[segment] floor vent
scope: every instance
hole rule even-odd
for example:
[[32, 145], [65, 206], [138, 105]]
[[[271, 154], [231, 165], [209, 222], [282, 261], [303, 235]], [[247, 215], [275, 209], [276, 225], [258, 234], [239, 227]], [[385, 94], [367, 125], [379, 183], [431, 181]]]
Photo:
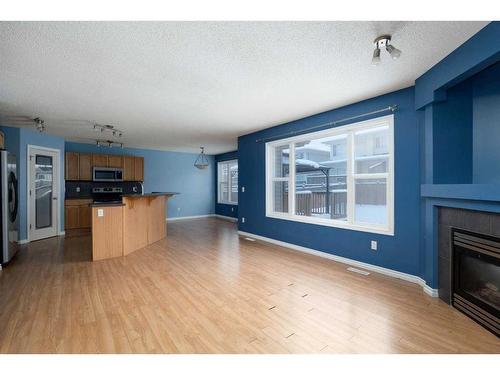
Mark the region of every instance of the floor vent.
[[256, 240], [252, 238], [248, 237], [243, 238], [248, 241], [255, 242]]
[[369, 272], [359, 269], [352, 267], [348, 267], [347, 269], [348, 271], [357, 273], [363, 275], [367, 276], [370, 275], [370, 272]]

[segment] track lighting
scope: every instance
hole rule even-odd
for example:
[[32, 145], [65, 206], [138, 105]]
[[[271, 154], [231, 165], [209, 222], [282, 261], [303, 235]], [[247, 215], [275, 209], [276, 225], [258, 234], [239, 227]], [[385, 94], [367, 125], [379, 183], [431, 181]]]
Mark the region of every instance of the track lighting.
[[390, 55], [394, 60], [399, 58], [401, 54], [401, 51], [390, 44], [386, 46], [387, 53], [388, 51]]
[[374, 40], [375, 48], [373, 53], [372, 62], [373, 65], [377, 65], [381, 62], [380, 55], [380, 50], [385, 49], [389, 53], [392, 59], [396, 60], [401, 56], [402, 52], [391, 44], [391, 35], [382, 35]]
[[37, 117], [37, 118], [34, 119], [36, 129], [41, 133], [45, 131], [45, 128], [44, 121]]
[[380, 49], [377, 47], [376, 47], [373, 52], [372, 63], [372, 65], [378, 65], [380, 62], [381, 61], [380, 56]]
[[101, 147], [106, 146], [110, 148], [115, 147], [119, 147], [123, 149], [124, 148], [124, 144], [120, 142], [116, 142], [109, 140], [96, 140], [96, 145], [97, 147]]
[[105, 132], [109, 132], [115, 137], [122, 137], [123, 133], [121, 130], [117, 129], [112, 125], [108, 125], [108, 124], [103, 125], [96, 123], [93, 126], [94, 131], [103, 133]]

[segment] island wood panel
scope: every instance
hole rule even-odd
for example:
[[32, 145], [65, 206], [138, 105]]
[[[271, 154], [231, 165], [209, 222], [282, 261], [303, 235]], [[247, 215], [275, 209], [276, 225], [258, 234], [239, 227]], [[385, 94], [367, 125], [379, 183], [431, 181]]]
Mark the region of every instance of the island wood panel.
[[[96, 261], [97, 260], [123, 256], [123, 206], [107, 206], [105, 207], [92, 207], [92, 260]], [[99, 210], [103, 210], [103, 216], [99, 217], [98, 212]]]
[[80, 153], [79, 156], [79, 180], [91, 181], [92, 179], [92, 154], [88, 153]]
[[135, 199], [123, 197], [123, 202], [125, 205], [123, 208], [123, 234], [124, 238], [123, 245], [123, 255], [126, 255], [132, 252], [148, 245], [148, 226], [149, 206], [146, 198]]
[[166, 237], [166, 214], [165, 216], [166, 200], [167, 199], [165, 196], [149, 197], [148, 199], [149, 213], [147, 218], [148, 220], [148, 244], [151, 244], [160, 240]]

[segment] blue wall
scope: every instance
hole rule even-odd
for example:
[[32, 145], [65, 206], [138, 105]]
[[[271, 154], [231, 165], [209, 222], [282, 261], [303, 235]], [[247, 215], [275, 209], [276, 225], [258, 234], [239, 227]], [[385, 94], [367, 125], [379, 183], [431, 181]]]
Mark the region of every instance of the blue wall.
[[54, 136], [26, 128], [0, 127], [5, 134], [6, 138], [6, 149], [17, 156], [17, 168], [19, 184], [19, 239], [23, 240], [27, 239], [27, 207], [28, 203], [27, 186], [28, 167], [27, 162], [27, 149], [28, 145], [44, 147], [60, 150], [60, 167], [61, 172], [60, 181], [61, 200], [60, 205], [60, 231], [64, 231], [64, 139], [61, 137]]
[[[234, 205], [222, 204], [217, 203], [218, 199], [217, 171], [217, 167], [214, 168], [215, 178], [214, 176], [215, 184], [215, 192], [214, 196], [215, 204], [215, 214], [225, 216], [237, 218], [238, 216], [238, 205]], [[232, 152], [229, 152], [222, 154], [215, 155], [215, 161], [216, 163], [221, 161], [236, 160], [238, 159], [238, 154], [237, 150]]]
[[[414, 109], [414, 88], [408, 88], [372, 99], [240, 137], [238, 141], [239, 171], [239, 182], [240, 186], [239, 203], [240, 230], [372, 264], [415, 275], [421, 275], [420, 240], [420, 175], [419, 130], [417, 113]], [[322, 123], [376, 110], [396, 103], [400, 107], [395, 113], [395, 232], [394, 236], [376, 234], [270, 218], [265, 217], [265, 142], [255, 143], [258, 138], [278, 135], [291, 131], [296, 131]], [[370, 250], [370, 240], [378, 240], [378, 251]], [[241, 217], [245, 217], [245, 223], [241, 223]], [[244, 185], [245, 193], [240, 192]]]
[[65, 142], [66, 151], [132, 155], [144, 157], [144, 192], [161, 191], [179, 192], [180, 194], [171, 198], [167, 206], [167, 218], [187, 216], [209, 215], [214, 213], [214, 192], [215, 188], [214, 177], [215, 162], [213, 156], [208, 156], [209, 162], [209, 167], [203, 171], [194, 167], [194, 163], [198, 155], [196, 154], [166, 151], [161, 151], [145, 149], [126, 148], [122, 149], [116, 148], [100, 148], [95, 145], [70, 142]]
[[[500, 212], [500, 200], [492, 197], [491, 191], [498, 191], [497, 185], [500, 181], [500, 152], [498, 148], [498, 141], [500, 134], [498, 118], [500, 69], [496, 65], [500, 60], [500, 22], [492, 22], [416, 80], [416, 94], [415, 107], [420, 110], [419, 117], [423, 133], [422, 176], [422, 246], [421, 251], [423, 276], [427, 283], [433, 287], [438, 286], [438, 272], [437, 213], [440, 206], [457, 207], [494, 212]], [[455, 139], [450, 143], [445, 140], [446, 135]], [[463, 147], [463, 155], [458, 154]], [[459, 169], [462, 162], [463, 170]]]
[[474, 78], [473, 83], [473, 147], [474, 151], [473, 156], [473, 182], [477, 184], [500, 184], [500, 148], [499, 144], [500, 140], [500, 63], [497, 64], [483, 71]]

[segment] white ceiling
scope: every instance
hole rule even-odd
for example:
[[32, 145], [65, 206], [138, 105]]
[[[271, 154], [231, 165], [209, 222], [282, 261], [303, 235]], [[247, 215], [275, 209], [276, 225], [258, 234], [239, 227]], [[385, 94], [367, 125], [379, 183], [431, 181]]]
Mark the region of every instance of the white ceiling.
[[[112, 124], [124, 131], [125, 146], [182, 151], [198, 151], [198, 146], [206, 146], [208, 153], [213, 154], [236, 149], [237, 136], [413, 85], [416, 78], [485, 26], [488, 22], [0, 22], [0, 113], [39, 116], [45, 120], [48, 133], [63, 136], [67, 139], [84, 142], [97, 137], [90, 124], [78, 120], [86, 120]], [[392, 61], [384, 51], [381, 65], [375, 67], [370, 64], [374, 38], [383, 33], [393, 34], [393, 44], [403, 51], [401, 59]]]

